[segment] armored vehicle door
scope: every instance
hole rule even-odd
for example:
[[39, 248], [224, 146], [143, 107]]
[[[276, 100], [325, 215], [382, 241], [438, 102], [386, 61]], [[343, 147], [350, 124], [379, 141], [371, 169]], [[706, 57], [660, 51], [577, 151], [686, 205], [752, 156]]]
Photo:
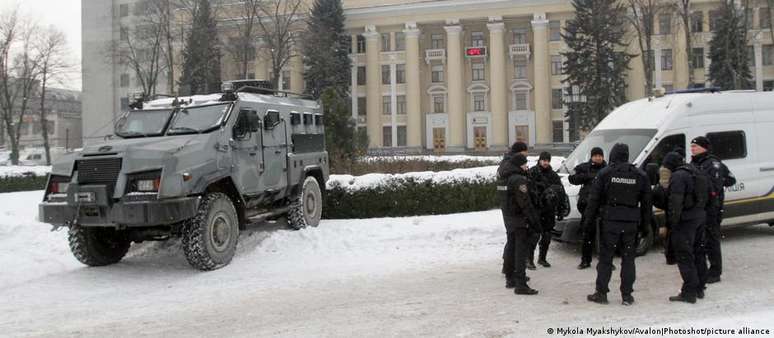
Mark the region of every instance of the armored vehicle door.
[[269, 194], [279, 192], [287, 187], [287, 140], [288, 130], [287, 121], [281, 117], [280, 111], [274, 110], [267, 110], [263, 120], [263, 136], [262, 140], [263, 144], [262, 148], [263, 152], [265, 169], [262, 176], [262, 184], [265, 191]]
[[263, 164], [261, 148], [261, 138], [260, 119], [256, 111], [248, 108], [241, 109], [233, 130], [232, 143], [232, 159], [235, 171], [233, 177], [237, 186], [240, 190], [242, 194], [251, 195], [259, 193], [259, 185], [261, 173], [263, 169]]

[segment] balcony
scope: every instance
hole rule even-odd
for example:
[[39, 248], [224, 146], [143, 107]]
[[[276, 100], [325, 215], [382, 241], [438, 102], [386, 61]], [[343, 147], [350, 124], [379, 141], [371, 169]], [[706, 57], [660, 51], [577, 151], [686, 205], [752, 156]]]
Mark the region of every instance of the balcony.
[[530, 56], [530, 45], [528, 44], [511, 44], [509, 50], [509, 54], [512, 60], [516, 57], [522, 56], [527, 58], [528, 60]]
[[426, 55], [425, 60], [427, 64], [430, 64], [432, 60], [433, 61], [439, 60], [443, 63], [445, 63], [446, 56], [445, 53], [445, 49], [427, 49], [426, 51]]

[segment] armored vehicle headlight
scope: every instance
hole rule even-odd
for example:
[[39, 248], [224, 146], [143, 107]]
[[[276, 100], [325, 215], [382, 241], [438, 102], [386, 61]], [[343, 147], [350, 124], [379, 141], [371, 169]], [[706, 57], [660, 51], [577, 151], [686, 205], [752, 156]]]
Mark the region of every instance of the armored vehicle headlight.
[[160, 178], [157, 178], [153, 179], [145, 179], [136, 181], [136, 185], [138, 193], [139, 192], [155, 192], [159, 190], [160, 182]]
[[61, 194], [66, 193], [69, 186], [70, 179], [69, 177], [52, 175], [49, 181], [48, 192], [50, 194]]
[[128, 183], [126, 193], [139, 192], [158, 192], [160, 187], [161, 179], [161, 169], [152, 171], [130, 174], [128, 178]]

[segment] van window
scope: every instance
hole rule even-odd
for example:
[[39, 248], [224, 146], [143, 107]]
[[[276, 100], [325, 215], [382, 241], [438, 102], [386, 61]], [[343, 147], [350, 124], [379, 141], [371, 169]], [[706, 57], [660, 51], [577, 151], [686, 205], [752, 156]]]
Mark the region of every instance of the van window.
[[569, 173], [574, 167], [583, 162], [588, 161], [592, 147], [598, 147], [602, 148], [605, 154], [605, 158], [609, 160], [609, 152], [616, 143], [624, 143], [629, 146], [630, 156], [630, 160], [634, 160], [642, 151], [655, 135], [658, 130], [652, 129], [614, 129], [610, 130], [595, 130], [583, 140], [567, 158], [559, 170], [561, 173]]
[[746, 142], [746, 137], [744, 131], [731, 131], [727, 132], [708, 133], [706, 136], [710, 141], [712, 145], [712, 153], [722, 160], [742, 159], [747, 157]]
[[650, 163], [655, 163], [660, 166], [665, 155], [668, 153], [673, 151], [677, 148], [681, 148], [685, 151], [686, 142], [686, 138], [684, 134], [676, 134], [665, 137], [661, 140], [648, 157], [643, 164], [643, 168]]

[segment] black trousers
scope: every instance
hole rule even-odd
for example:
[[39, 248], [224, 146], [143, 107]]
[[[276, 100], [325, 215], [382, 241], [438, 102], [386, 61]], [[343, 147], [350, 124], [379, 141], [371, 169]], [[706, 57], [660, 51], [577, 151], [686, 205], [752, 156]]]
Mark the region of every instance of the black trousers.
[[503, 270], [506, 271], [505, 277], [514, 281], [517, 286], [526, 286], [526, 258], [529, 245], [529, 235], [530, 231], [526, 228], [517, 228], [507, 233], [508, 238], [503, 263]]
[[552, 239], [552, 231], [555, 225], [555, 216], [553, 212], [549, 213], [544, 213], [540, 216], [542, 232], [532, 235], [530, 243], [530, 249], [528, 254], [528, 258], [530, 261], [534, 261], [534, 252], [539, 245], [539, 259], [544, 261], [547, 257], [547, 253]]
[[709, 261], [709, 267], [707, 273], [708, 277], [720, 277], [722, 273], [722, 261], [721, 246], [720, 242], [721, 238], [720, 225], [722, 221], [722, 213], [719, 209], [712, 212], [708, 212], [707, 217], [705, 231], [705, 241], [706, 245], [705, 248], [706, 256]]
[[596, 236], [598, 223], [598, 219], [592, 223], [591, 227], [587, 228], [583, 228], [586, 221], [585, 205], [584, 207], [579, 206], [579, 210], [582, 214], [581, 221], [581, 225], [580, 229], [582, 233], [583, 241], [581, 245], [581, 263], [592, 263], [592, 255], [596, 240]]
[[622, 259], [620, 272], [621, 280], [620, 290], [623, 295], [631, 294], [636, 277], [636, 271], [635, 262], [636, 254], [637, 224], [633, 223], [605, 222], [600, 229], [600, 249], [597, 267], [596, 292], [608, 294], [609, 290], [608, 286], [612, 274], [613, 258], [617, 249], [620, 249]]
[[680, 274], [683, 280], [681, 291], [684, 295], [695, 297], [697, 292], [705, 288], [707, 267], [705, 258], [704, 247], [704, 219], [690, 220], [684, 221], [674, 227], [670, 239], [674, 248], [675, 256]]

